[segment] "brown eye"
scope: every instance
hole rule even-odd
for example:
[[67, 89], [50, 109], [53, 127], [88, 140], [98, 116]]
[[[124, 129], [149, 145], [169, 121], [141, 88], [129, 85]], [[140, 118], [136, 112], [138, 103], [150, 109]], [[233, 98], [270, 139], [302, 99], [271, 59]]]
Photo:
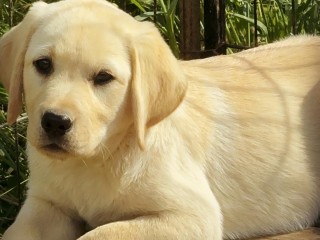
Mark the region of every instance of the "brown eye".
[[35, 60], [33, 63], [33, 64], [38, 72], [41, 74], [45, 75], [49, 75], [51, 73], [53, 69], [53, 65], [51, 59], [47, 58], [40, 58], [42, 59]]
[[103, 85], [108, 83], [114, 79], [114, 77], [106, 71], [100, 71], [98, 74], [93, 77], [94, 84], [97, 85]]

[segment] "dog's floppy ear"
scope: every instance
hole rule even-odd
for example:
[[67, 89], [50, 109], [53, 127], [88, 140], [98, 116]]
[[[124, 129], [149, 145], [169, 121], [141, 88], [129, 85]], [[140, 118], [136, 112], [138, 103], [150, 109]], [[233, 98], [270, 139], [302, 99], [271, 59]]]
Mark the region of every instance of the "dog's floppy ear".
[[184, 97], [187, 87], [187, 82], [178, 61], [174, 56], [156, 28], [151, 23], [143, 22], [138, 35], [132, 43], [133, 47], [131, 56], [132, 60], [132, 105], [135, 128], [136, 128], [140, 148], [144, 149], [144, 143], [145, 133], [148, 128], [156, 124], [165, 118], [176, 109]]
[[24, 59], [28, 44], [33, 32], [34, 32], [38, 23], [40, 16], [43, 12], [42, 8], [48, 4], [41, 2], [36, 2], [31, 8], [21, 23], [2, 36], [0, 40], [0, 80], [9, 94], [8, 111], [7, 120], [8, 124], [14, 123], [21, 112], [22, 106], [22, 84]]

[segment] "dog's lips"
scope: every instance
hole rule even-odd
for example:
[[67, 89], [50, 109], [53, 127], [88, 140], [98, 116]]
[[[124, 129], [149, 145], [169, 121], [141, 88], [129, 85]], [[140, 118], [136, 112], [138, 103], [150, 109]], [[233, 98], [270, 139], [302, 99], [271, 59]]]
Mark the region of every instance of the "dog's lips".
[[55, 143], [51, 143], [51, 144], [46, 145], [42, 147], [44, 150], [52, 152], [67, 152], [64, 148], [59, 145]]

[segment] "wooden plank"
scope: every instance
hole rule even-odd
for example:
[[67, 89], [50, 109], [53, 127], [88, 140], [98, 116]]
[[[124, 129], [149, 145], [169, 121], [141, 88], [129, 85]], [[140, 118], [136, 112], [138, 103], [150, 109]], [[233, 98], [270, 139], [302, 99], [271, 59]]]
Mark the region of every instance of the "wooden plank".
[[287, 234], [283, 234], [275, 236], [264, 237], [252, 239], [250, 240], [320, 240], [320, 229], [318, 228], [311, 228], [301, 231]]

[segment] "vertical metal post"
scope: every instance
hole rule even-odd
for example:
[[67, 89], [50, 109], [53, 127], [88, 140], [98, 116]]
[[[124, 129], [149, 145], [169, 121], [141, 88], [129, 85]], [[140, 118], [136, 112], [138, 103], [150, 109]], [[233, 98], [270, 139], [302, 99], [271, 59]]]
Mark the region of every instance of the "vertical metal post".
[[225, 21], [223, 11], [224, 11], [223, 4], [221, 0], [204, 0], [204, 24], [205, 50], [215, 50], [213, 51], [206, 51], [201, 57], [208, 57], [214, 55], [225, 54], [226, 49], [224, 45], [225, 41]]
[[296, 9], [295, 0], [292, 0], [292, 32], [295, 36], [297, 34], [296, 21]]
[[[219, 12], [219, 0], [204, 0], [204, 36], [205, 50], [217, 49], [219, 42], [219, 35], [220, 31], [219, 18], [218, 14]], [[208, 57], [217, 54], [214, 52], [206, 52], [204, 57]]]
[[254, 43], [256, 48], [258, 45], [258, 23], [257, 25], [258, 20], [256, 19], [258, 19], [257, 12], [257, 0], [254, 0]]
[[226, 4], [226, 0], [219, 0], [219, 13], [220, 31], [220, 45], [222, 45], [220, 52], [222, 54], [226, 54], [226, 45], [225, 47], [226, 39], [226, 16], [225, 12]]
[[200, 0], [180, 0], [179, 2], [181, 29], [181, 41], [180, 48], [181, 58], [186, 59], [193, 59], [201, 57], [200, 56]]

